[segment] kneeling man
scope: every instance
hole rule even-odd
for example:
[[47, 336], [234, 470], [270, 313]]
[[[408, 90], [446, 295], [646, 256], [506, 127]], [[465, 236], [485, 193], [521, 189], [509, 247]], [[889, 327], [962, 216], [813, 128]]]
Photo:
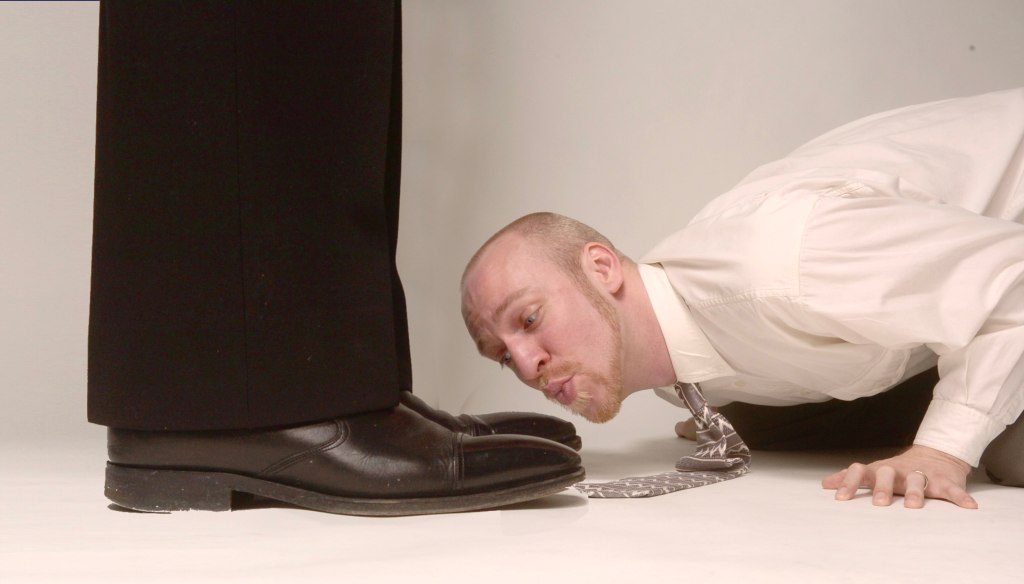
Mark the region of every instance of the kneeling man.
[[945, 499], [967, 509], [978, 506], [965, 489], [969, 471], [982, 463], [995, 482], [1024, 487], [1024, 428], [1018, 420], [1024, 405], [1024, 89], [902, 108], [853, 122], [813, 140], [785, 158], [756, 169], [735, 188], [713, 200], [688, 225], [664, 239], [637, 264], [591, 227], [561, 215], [538, 213], [519, 218], [489, 239], [469, 262], [461, 282], [464, 322], [482, 355], [510, 368], [523, 382], [593, 422], [613, 419], [627, 395], [649, 388], [665, 389], [678, 382], [699, 383], [709, 403], [719, 407], [753, 448], [909, 445], [900, 455], [866, 465], [855, 464], [822, 480], [842, 501], [864, 486], [873, 490], [873, 503], [886, 506], [899, 494], [907, 507], [921, 507], [925, 498]]

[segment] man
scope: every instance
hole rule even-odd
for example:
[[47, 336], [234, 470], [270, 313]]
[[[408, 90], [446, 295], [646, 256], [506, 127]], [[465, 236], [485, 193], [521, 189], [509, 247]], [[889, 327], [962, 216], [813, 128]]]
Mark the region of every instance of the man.
[[89, 349], [89, 420], [109, 427], [106, 495], [118, 505], [144, 511], [230, 510], [238, 493], [256, 494], [316, 510], [364, 515], [401, 515], [482, 509], [548, 495], [583, 478], [573, 425], [550, 417], [521, 414], [453, 417], [413, 397], [404, 295], [395, 267], [401, 146], [401, 16], [397, 2], [133, 2], [101, 4], [96, 180]]
[[[623, 399], [638, 390], [699, 382], [710, 404], [741, 415], [733, 422], [740, 435], [751, 429], [753, 447], [815, 446], [798, 438], [813, 432], [843, 446], [899, 443], [909, 423], [914, 443], [899, 455], [867, 465], [855, 464], [822, 480], [840, 501], [852, 498], [859, 487], [871, 488], [875, 505], [890, 505], [894, 494], [903, 494], [906, 507], [921, 507], [925, 497], [949, 500], [966, 509], [978, 506], [965, 489], [969, 470], [981, 462], [996, 482], [1024, 487], [1024, 432], [1019, 421], [1024, 399], [1024, 90], [1014, 90], [905, 108], [859, 120], [817, 138], [783, 159], [757, 169], [732, 190], [712, 201], [683, 229], [669, 236], [636, 264], [617, 251], [608, 240], [584, 224], [553, 214], [529, 214], [498, 232], [472, 258], [462, 279], [464, 321], [481, 354], [511, 368], [523, 382], [594, 422], [614, 418]], [[937, 363], [937, 373], [922, 401], [920, 389]]]

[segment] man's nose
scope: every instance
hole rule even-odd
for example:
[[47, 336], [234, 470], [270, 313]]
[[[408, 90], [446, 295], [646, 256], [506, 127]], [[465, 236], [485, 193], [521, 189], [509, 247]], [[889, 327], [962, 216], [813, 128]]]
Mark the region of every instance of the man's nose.
[[546, 365], [548, 356], [535, 342], [523, 340], [507, 345], [512, 358], [517, 376], [526, 384], [536, 387], [536, 383], [540, 376], [542, 368]]

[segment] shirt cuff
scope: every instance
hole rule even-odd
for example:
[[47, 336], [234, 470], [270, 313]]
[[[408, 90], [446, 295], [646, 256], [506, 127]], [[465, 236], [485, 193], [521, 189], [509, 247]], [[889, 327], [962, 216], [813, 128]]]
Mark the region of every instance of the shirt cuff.
[[974, 467], [978, 466], [981, 456], [988, 444], [1004, 430], [1006, 425], [976, 410], [964, 405], [944, 400], [932, 400], [919, 428], [914, 443], [918, 445], [927, 446], [959, 458]]

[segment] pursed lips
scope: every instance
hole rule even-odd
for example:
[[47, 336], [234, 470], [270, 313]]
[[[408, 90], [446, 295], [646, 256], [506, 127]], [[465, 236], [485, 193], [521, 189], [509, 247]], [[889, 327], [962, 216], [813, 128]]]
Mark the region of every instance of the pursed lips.
[[572, 376], [553, 381], [545, 385], [542, 389], [548, 399], [555, 401], [564, 405], [568, 405], [573, 401], [574, 397], [571, 391], [567, 391], [566, 385], [572, 378]]

